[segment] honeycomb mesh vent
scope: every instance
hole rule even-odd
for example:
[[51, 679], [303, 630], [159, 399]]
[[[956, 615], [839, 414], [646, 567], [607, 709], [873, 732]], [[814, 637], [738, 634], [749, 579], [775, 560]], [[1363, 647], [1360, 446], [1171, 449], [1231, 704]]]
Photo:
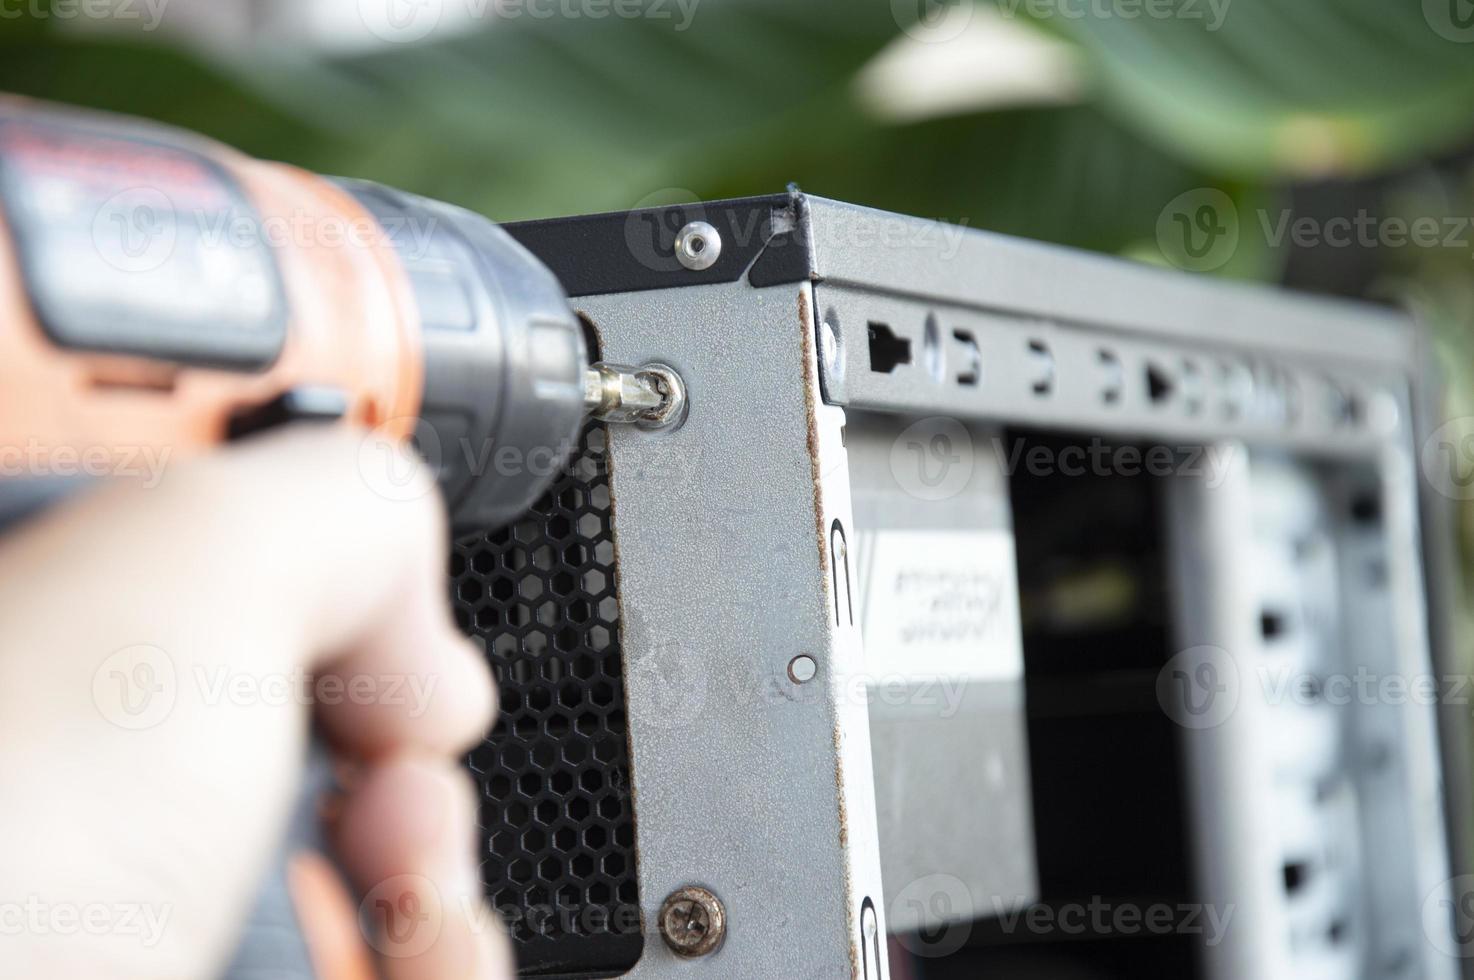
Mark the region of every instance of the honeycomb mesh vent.
[[513, 526], [458, 540], [451, 555], [453, 604], [460, 628], [483, 643], [500, 688], [500, 718], [493, 732], [466, 760], [481, 791], [482, 875], [490, 901], [508, 923], [523, 976], [619, 974], [636, 964], [641, 948], [614, 542], [604, 426], [591, 422], [581, 433], [581, 450], [543, 498]]

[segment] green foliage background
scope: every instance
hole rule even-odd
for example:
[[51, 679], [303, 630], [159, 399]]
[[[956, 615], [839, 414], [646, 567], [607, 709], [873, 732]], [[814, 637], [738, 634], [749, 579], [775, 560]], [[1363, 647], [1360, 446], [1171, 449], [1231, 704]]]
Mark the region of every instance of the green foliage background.
[[[705, 198], [771, 192], [791, 181], [826, 196], [1158, 262], [1155, 225], [1167, 202], [1195, 187], [1221, 188], [1248, 215], [1306, 208], [1310, 216], [1474, 215], [1474, 30], [1449, 30], [1474, 20], [1471, 0], [1229, 0], [1220, 30], [1207, 30], [1208, 0], [1163, 0], [1184, 17], [1122, 16], [1137, 0], [977, 0], [1022, 26], [1067, 45], [1080, 66], [1084, 92], [1070, 105], [966, 112], [906, 124], [881, 117], [858, 96], [857, 76], [902, 33], [905, 18], [935, 0], [701, 0], [686, 31], [678, 18], [515, 18], [451, 39], [331, 57], [287, 46], [256, 46], [206, 59], [149, 37], [66, 30], [57, 16], [0, 18], [0, 90], [147, 116], [209, 134], [255, 154], [328, 172], [372, 178], [463, 204], [500, 220], [629, 207], [691, 195]], [[1255, 231], [1220, 273], [1409, 302], [1437, 327], [1454, 387], [1451, 414], [1474, 414], [1474, 258], [1467, 249], [1354, 247], [1330, 256], [1306, 256]], [[1114, 16], [1065, 16], [1106, 7]]]
[[[1361, 244], [1329, 250], [1270, 241], [1254, 218], [1273, 214], [1314, 218], [1474, 218], [1474, 0], [1162, 0], [1183, 17], [1119, 16], [1144, 0], [701, 0], [686, 31], [673, 19], [515, 18], [442, 41], [332, 56], [284, 45], [247, 47], [206, 57], [151, 37], [68, 30], [60, 17], [0, 9], [0, 90], [145, 116], [208, 134], [250, 153], [330, 173], [370, 178], [461, 204], [503, 220], [774, 192], [793, 180], [814, 194], [1162, 263], [1156, 224], [1169, 202], [1195, 188], [1221, 189], [1238, 207], [1245, 234], [1219, 273], [1404, 303], [1434, 328], [1449, 384], [1445, 416], [1474, 418], [1474, 238], [1466, 227], [1462, 247]], [[1066, 105], [966, 111], [904, 123], [875, 112], [856, 84], [868, 64], [902, 36], [908, 15], [939, 4], [974, 4], [973, 17], [997, 16], [1062, 46], [1078, 66], [1082, 92]], [[1464, 503], [1464, 585], [1457, 669], [1474, 668], [1474, 505]], [[1228, 4], [1220, 30], [1188, 12]], [[1102, 9], [1106, 16], [1063, 15]]]

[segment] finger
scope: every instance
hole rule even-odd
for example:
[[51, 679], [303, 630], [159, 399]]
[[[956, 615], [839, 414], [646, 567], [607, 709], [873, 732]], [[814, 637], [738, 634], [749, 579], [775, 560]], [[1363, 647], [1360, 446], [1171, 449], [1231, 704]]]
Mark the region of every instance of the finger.
[[[111, 484], [62, 506], [0, 540], [0, 618], [7, 626], [0, 652], [0, 714], [9, 730], [27, 733], [0, 746], [0, 795], [31, 803], [7, 815], [7, 831], [31, 844], [0, 863], [10, 882], [47, 881], [101, 898], [112, 896], [171, 910], [174, 917], [154, 957], [162, 960], [199, 946], [225, 957], [295, 793], [298, 769], [286, 762], [300, 751], [308, 713], [301, 699], [270, 700], [260, 681], [307, 669], [439, 678], [423, 702], [385, 696], [323, 707], [323, 719], [349, 754], [387, 754], [397, 748], [445, 753], [474, 741], [491, 721], [486, 667], [454, 629], [444, 597], [446, 533], [434, 494], [399, 501], [374, 493], [358, 471], [356, 434], [327, 429], [279, 433], [170, 468], [158, 486]], [[121, 713], [142, 688], [122, 683], [135, 672], [114, 670], [116, 654], [146, 644], [153, 672], [144, 716]], [[101, 820], [95, 808], [74, 806], [75, 782], [56, 778], [56, 765], [79, 766], [86, 759], [89, 798], [128, 801], [128, 819]], [[209, 881], [209, 902], [189, 898], [189, 882]], [[130, 886], [128, 875], [143, 870], [150, 887]]]
[[500, 924], [483, 901], [476, 860], [477, 842], [474, 795], [466, 775], [445, 762], [400, 756], [370, 768], [346, 797], [335, 834], [347, 871], [364, 894], [365, 920], [373, 926], [367, 941], [381, 955], [385, 980], [511, 980], [515, 970]]
[[[157, 488], [115, 486], [88, 497], [6, 545], [54, 556], [85, 553], [103, 556], [76, 584], [81, 590], [95, 577], [99, 592], [119, 606], [92, 610], [98, 621], [125, 622], [138, 618], [132, 593], [115, 586], [147, 569], [157, 591], [172, 598], [177, 611], [139, 637], [191, 662], [226, 656], [258, 676], [316, 669], [322, 676], [312, 687], [325, 726], [339, 747], [354, 754], [382, 754], [403, 746], [455, 753], [475, 743], [490, 726], [494, 706], [485, 658], [455, 629], [446, 592], [448, 533], [438, 496], [427, 479], [409, 483], [425, 491], [398, 498], [381, 493], [362, 463], [365, 436], [339, 428], [295, 427], [171, 468]], [[206, 629], [238, 626], [252, 643], [244, 650]], [[119, 504], [129, 507], [126, 523], [109, 516]], [[36, 567], [22, 559], [9, 568]]]

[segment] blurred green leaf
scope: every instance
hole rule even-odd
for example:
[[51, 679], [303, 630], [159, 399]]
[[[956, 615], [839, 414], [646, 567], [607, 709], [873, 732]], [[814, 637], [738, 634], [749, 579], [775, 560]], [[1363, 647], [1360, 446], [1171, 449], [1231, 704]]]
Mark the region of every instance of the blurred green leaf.
[[[1393, 166], [1465, 141], [1474, 129], [1474, 52], [1457, 38], [1457, 22], [1436, 19], [1446, 3], [1452, 19], [1454, 0], [1173, 0], [1178, 16], [1045, 16], [1035, 22], [1077, 42], [1095, 59], [1103, 96], [1115, 115], [1199, 165], [1253, 179], [1363, 173]], [[1003, 9], [1026, 13], [1036, 7], [1028, 0], [993, 0]], [[1048, 0], [1042, 12], [1075, 6]], [[1134, 0], [1117, 0], [1112, 9], [1130, 8]], [[1214, 27], [1216, 5], [1222, 20]]]

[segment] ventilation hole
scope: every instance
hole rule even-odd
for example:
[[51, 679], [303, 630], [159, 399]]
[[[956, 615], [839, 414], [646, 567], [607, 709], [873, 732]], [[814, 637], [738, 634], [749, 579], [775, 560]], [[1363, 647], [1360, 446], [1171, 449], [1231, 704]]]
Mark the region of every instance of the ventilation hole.
[[[602, 425], [590, 424], [582, 433], [582, 452], [530, 511], [511, 527], [457, 540], [451, 565], [456, 616], [484, 646], [501, 691], [501, 714], [496, 728], [466, 761], [480, 786], [481, 875], [494, 907], [505, 916], [523, 971], [533, 975], [577, 965], [579, 974], [621, 975], [638, 961], [641, 951], [623, 674], [605, 437]], [[605, 869], [599, 880], [589, 880], [596, 866]]]
[[1169, 400], [1173, 393], [1175, 385], [1173, 380], [1166, 370], [1155, 364], [1148, 364], [1146, 372], [1147, 387], [1150, 399], [1153, 404], [1162, 404]]
[[1284, 635], [1287, 630], [1287, 619], [1282, 613], [1271, 610], [1264, 610], [1260, 616], [1260, 628], [1262, 637], [1266, 641], [1273, 641]]
[[979, 383], [981, 372], [981, 354], [976, 340], [971, 332], [959, 329], [953, 331], [953, 336], [961, 348], [961, 358], [963, 367], [956, 376], [957, 383], [962, 386], [974, 387]]
[[1035, 339], [1029, 341], [1029, 359], [1031, 366], [1031, 384], [1034, 394], [1041, 396], [1050, 394], [1053, 390], [1055, 378], [1055, 368], [1053, 356], [1048, 345], [1042, 340]]
[[1289, 894], [1294, 895], [1304, 888], [1308, 880], [1310, 873], [1309, 865], [1303, 862], [1287, 862], [1283, 867], [1283, 875], [1285, 891]]
[[1097, 352], [1098, 363], [1102, 366], [1104, 378], [1101, 394], [1102, 400], [1108, 404], [1115, 404], [1120, 401], [1123, 385], [1123, 369], [1119, 358], [1110, 351], [1102, 349]]
[[892, 373], [899, 366], [911, 364], [911, 342], [907, 339], [897, 337], [888, 325], [871, 321], [868, 326], [869, 353], [871, 370], [876, 373]]

